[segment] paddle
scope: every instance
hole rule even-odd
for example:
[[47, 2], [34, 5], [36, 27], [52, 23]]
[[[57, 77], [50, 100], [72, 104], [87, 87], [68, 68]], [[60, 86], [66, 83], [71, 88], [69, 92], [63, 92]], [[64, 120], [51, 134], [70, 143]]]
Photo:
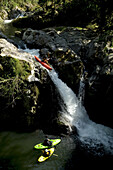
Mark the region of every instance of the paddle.
[[55, 156], [59, 156], [57, 154], [53, 154]]

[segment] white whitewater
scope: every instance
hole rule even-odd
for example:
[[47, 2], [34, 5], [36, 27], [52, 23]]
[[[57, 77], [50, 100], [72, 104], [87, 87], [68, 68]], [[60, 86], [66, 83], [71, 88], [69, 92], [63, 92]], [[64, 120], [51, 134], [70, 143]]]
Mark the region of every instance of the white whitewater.
[[82, 103], [80, 104], [84, 104], [85, 90], [84, 76], [83, 74], [80, 81], [80, 85], [78, 95], [78, 100]]
[[32, 56], [31, 60], [32, 60], [31, 70], [31, 74], [28, 78], [29, 83], [30, 82], [35, 81], [39, 81], [39, 79], [35, 77], [35, 73], [36, 69], [33, 61], [34, 59], [34, 57], [35, 55], [39, 57], [39, 50], [37, 49], [28, 49], [25, 44], [25, 49], [22, 51], [24, 51], [31, 54]]
[[[106, 152], [113, 154], [113, 129], [110, 128], [100, 124], [98, 124], [90, 120], [86, 111], [84, 107], [81, 102], [76, 95], [62, 80], [58, 78], [58, 74], [54, 71], [56, 70], [52, 70], [51, 72], [48, 72], [51, 78], [58, 90], [67, 108], [67, 113], [64, 108], [64, 110], [62, 110], [63, 116], [64, 117], [66, 117], [67, 121], [70, 125], [74, 125], [77, 129], [79, 134], [79, 137], [82, 143], [86, 145], [90, 148], [99, 149], [99, 147], [103, 146]], [[82, 87], [79, 93], [83, 92], [83, 86], [84, 88], [83, 82], [81, 83]], [[82, 95], [81, 93], [80, 95]]]
[[7, 24], [12, 22], [14, 20], [12, 19], [8, 20], [4, 20], [4, 23]]
[[[4, 23], [7, 24], [11, 23], [14, 19], [8, 19], [9, 20], [4, 20]], [[21, 15], [19, 14], [15, 19], [20, 18], [18, 17], [23, 17], [22, 13]]]

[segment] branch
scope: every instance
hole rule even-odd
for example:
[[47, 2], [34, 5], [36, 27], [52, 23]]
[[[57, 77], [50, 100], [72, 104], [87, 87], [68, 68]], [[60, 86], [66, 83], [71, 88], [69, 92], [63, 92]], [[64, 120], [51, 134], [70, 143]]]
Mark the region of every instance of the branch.
[[9, 78], [11, 79], [6, 79], [2, 81], [0, 81], [0, 83], [4, 83], [8, 81], [12, 80], [14, 79]]

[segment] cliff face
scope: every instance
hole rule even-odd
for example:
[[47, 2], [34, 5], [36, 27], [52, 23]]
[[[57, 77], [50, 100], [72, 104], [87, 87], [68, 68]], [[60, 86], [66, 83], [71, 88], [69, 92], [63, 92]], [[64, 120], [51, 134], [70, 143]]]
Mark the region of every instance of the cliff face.
[[[31, 74], [31, 70], [32, 68], [30, 62], [25, 59], [25, 55], [27, 59], [27, 56], [31, 57], [29, 54], [21, 52], [12, 44], [8, 42], [4, 39], [0, 39], [0, 104], [0, 125], [1, 129], [7, 128], [10, 129], [19, 127], [22, 128], [26, 126], [26, 127], [32, 124], [32, 119], [30, 118], [34, 112], [33, 110], [34, 104], [38, 99], [38, 89], [34, 83], [30, 84], [28, 80], [28, 79]], [[32, 97], [28, 98], [30, 94], [34, 96], [34, 98]]]

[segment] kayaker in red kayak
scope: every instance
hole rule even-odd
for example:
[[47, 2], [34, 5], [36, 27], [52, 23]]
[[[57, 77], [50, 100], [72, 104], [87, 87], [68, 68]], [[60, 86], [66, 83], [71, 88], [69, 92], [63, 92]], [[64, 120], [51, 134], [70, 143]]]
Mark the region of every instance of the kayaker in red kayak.
[[48, 60], [49, 62], [49, 60], [46, 55], [45, 55], [42, 60], [42, 62], [44, 62], [49, 65]]

